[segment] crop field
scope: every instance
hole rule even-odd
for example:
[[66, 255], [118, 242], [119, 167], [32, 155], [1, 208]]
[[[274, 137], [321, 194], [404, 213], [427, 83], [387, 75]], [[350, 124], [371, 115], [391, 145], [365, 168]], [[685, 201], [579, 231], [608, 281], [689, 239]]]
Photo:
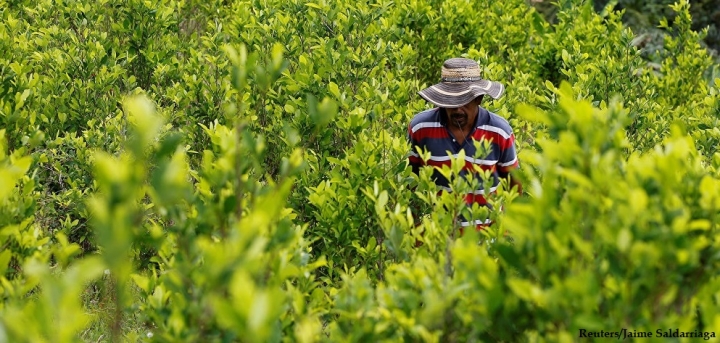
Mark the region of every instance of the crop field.
[[[714, 18], [707, 0], [663, 5], [652, 35], [635, 31], [627, 21], [640, 15], [624, 1], [592, 1], [458, 0], [341, 1], [337, 0], [118, 0], [0, 0], [0, 342], [565, 342], [621, 340], [679, 342], [720, 340], [720, 321], [720, 60], [711, 45], [719, 35], [712, 29], [698, 30], [695, 17]], [[486, 199], [492, 208], [466, 206], [465, 196], [473, 187], [460, 176], [465, 156], [459, 156], [438, 171], [451, 180], [450, 191], [438, 192], [431, 166], [414, 173], [408, 164], [410, 120], [431, 106], [417, 92], [438, 82], [443, 61], [456, 56], [478, 61], [483, 77], [503, 83], [506, 93], [481, 105], [509, 122], [521, 165], [513, 173], [523, 191], [504, 182]], [[482, 230], [458, 230], [458, 217], [489, 217], [493, 224]]]

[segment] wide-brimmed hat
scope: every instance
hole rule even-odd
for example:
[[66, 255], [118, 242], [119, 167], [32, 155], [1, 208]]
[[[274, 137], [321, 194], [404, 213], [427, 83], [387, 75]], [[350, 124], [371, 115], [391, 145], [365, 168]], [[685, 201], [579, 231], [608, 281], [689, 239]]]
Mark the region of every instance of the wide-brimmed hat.
[[501, 83], [484, 79], [481, 76], [480, 68], [477, 62], [473, 60], [464, 58], [452, 58], [445, 61], [442, 67], [441, 74], [441, 82], [420, 91], [419, 95], [429, 102], [439, 107], [450, 108], [462, 107], [470, 102], [478, 96], [486, 94], [495, 99], [499, 98], [504, 92], [504, 87]]

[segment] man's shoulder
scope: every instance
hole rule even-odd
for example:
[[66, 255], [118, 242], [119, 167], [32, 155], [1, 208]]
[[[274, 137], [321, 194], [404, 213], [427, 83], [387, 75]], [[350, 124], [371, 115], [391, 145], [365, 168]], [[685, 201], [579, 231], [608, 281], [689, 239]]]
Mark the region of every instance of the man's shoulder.
[[422, 123], [433, 122], [439, 122], [439, 117], [437, 112], [439, 108], [433, 108], [421, 112], [416, 114], [412, 119], [410, 123], [410, 127], [413, 127], [418, 124]]
[[485, 110], [489, 113], [489, 118], [487, 124], [488, 128], [494, 128], [499, 129], [507, 135], [512, 135], [513, 131], [511, 126], [507, 120], [499, 115], [492, 112]]

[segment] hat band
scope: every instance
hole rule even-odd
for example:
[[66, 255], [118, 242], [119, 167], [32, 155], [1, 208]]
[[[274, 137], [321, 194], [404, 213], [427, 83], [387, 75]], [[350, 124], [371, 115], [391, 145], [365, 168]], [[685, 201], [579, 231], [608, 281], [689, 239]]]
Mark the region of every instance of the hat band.
[[442, 79], [441, 77], [441, 82], [465, 82], [472, 81], [470, 82], [478, 81], [482, 80], [481, 77], [443, 77]]

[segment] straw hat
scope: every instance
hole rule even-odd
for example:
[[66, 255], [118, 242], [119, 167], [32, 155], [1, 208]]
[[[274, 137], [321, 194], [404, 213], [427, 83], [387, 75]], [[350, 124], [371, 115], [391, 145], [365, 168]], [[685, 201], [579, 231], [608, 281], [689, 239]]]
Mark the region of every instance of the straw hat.
[[498, 82], [487, 80], [482, 78], [480, 69], [478, 63], [474, 60], [463, 58], [452, 58], [445, 61], [442, 67], [441, 74], [441, 82], [420, 91], [419, 95], [429, 102], [439, 107], [450, 108], [462, 107], [477, 97], [486, 94], [495, 99], [499, 98], [504, 92], [504, 86]]

